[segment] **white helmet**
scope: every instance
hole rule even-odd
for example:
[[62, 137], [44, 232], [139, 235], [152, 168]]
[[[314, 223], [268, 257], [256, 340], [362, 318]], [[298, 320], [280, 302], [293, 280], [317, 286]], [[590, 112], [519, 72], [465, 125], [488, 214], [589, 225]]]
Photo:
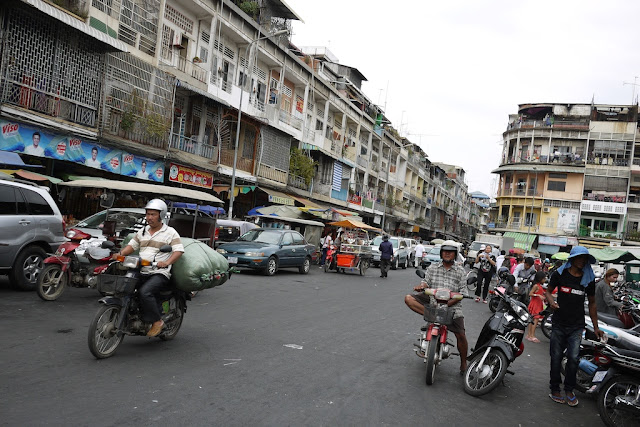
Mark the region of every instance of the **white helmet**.
[[452, 240], [447, 240], [442, 243], [442, 244], [440, 248], [440, 255], [442, 259], [442, 252], [445, 251], [454, 251], [455, 255], [454, 260], [457, 258], [458, 254], [458, 243]]
[[152, 199], [146, 204], [145, 209], [146, 210], [156, 210], [160, 212], [160, 219], [163, 223], [164, 222], [168, 209], [168, 208], [165, 202], [160, 199]]

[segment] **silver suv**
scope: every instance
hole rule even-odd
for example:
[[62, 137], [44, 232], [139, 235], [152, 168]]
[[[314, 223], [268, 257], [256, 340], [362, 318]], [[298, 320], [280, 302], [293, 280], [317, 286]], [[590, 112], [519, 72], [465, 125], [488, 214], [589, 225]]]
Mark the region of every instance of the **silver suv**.
[[0, 275], [9, 273], [11, 285], [22, 290], [34, 290], [39, 276], [43, 268], [43, 263], [46, 253], [54, 253], [60, 244], [66, 240], [64, 236], [64, 223], [61, 213], [46, 189], [26, 181], [12, 181], [0, 179]]

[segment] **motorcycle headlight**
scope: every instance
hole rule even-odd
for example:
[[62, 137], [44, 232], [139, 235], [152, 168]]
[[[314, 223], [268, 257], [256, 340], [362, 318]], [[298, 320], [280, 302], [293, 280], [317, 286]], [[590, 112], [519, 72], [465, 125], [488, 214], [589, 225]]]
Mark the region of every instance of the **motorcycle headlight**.
[[70, 230], [66, 233], [66, 237], [70, 239], [71, 239], [78, 233], [74, 230]]
[[252, 257], [262, 257], [264, 256], [264, 252], [247, 252], [246, 251], [245, 256]]
[[127, 256], [122, 263], [122, 266], [128, 268], [137, 268], [139, 261], [139, 257], [133, 257]]
[[512, 303], [512, 307], [514, 311], [519, 318], [523, 323], [528, 323], [530, 320], [530, 315], [527, 310], [526, 310], [520, 306]]
[[216, 251], [221, 254], [226, 254], [227, 252], [226, 250], [222, 248], [218, 248]]

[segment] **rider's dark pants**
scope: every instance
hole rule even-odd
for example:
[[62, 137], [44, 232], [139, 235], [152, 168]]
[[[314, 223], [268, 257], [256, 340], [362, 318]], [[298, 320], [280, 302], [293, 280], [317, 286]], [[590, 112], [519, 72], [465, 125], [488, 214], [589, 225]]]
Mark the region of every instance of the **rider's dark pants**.
[[482, 290], [482, 299], [486, 301], [487, 297], [490, 283], [493, 273], [490, 271], [488, 272], [478, 271], [477, 276], [477, 285], [475, 295], [479, 297]]
[[559, 392], [562, 380], [561, 375], [561, 364], [566, 349], [567, 362], [565, 370], [564, 385], [565, 392], [572, 392], [576, 384], [576, 377], [578, 366], [579, 353], [583, 330], [583, 326], [565, 326], [553, 323], [549, 349], [551, 358], [550, 367], [550, 388], [552, 392]]
[[162, 274], [152, 274], [150, 275], [143, 275], [141, 279], [142, 283], [138, 289], [138, 293], [142, 308], [142, 320], [146, 322], [155, 322], [161, 319], [160, 303], [156, 297], [160, 292], [170, 290], [169, 279]]
[[320, 265], [324, 265], [325, 263], [326, 258], [328, 250], [328, 248], [326, 247], [324, 248], [322, 248], [322, 253], [321, 258]]

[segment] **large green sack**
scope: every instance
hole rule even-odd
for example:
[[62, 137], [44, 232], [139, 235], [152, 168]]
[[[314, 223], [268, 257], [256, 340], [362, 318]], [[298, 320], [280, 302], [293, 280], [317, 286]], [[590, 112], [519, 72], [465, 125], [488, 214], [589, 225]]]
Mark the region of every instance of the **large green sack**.
[[[184, 254], [172, 265], [171, 274], [171, 284], [177, 288], [187, 292], [198, 291], [221, 285], [229, 279], [231, 273], [229, 265], [226, 258], [204, 243], [194, 239], [181, 237], [181, 240], [185, 250]], [[134, 235], [133, 233], [127, 236], [123, 241], [121, 247], [125, 248]]]

